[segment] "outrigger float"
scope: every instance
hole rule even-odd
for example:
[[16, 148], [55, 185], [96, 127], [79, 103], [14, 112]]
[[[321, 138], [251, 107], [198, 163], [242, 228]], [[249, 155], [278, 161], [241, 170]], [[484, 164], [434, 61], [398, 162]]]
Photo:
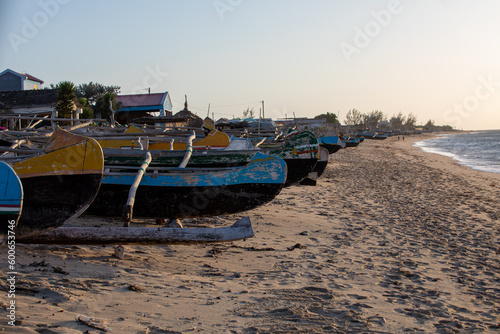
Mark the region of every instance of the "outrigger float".
[[228, 227], [208, 228], [181, 228], [159, 227], [158, 228], [148, 227], [61, 227], [49, 232], [29, 237], [18, 237], [15, 241], [19, 243], [40, 244], [77, 245], [169, 245], [211, 243], [234, 241], [249, 238], [255, 236], [248, 216]]

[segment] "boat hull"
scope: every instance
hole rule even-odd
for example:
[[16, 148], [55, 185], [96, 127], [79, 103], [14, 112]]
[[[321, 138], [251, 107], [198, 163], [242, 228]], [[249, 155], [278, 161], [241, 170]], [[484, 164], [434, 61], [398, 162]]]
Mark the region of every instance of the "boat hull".
[[[200, 152], [194, 152], [189, 161], [187, 167], [192, 168], [217, 168], [245, 166], [251, 159], [256, 151], [236, 152], [214, 151], [203, 154]], [[314, 168], [318, 159], [305, 157], [297, 158], [282, 153], [284, 162], [285, 161], [288, 167], [288, 174], [285, 186], [288, 186], [300, 181]], [[164, 155], [159, 155], [158, 151], [150, 151], [152, 155], [152, 161], [150, 166], [173, 167], [179, 166], [184, 156], [184, 152], [178, 151], [163, 151]], [[135, 152], [133, 152], [135, 156], [125, 153], [121, 156], [115, 155], [112, 156], [106, 155], [105, 160], [107, 166], [118, 166], [122, 165], [139, 166], [144, 160], [144, 153], [139, 155]], [[268, 154], [277, 153], [276, 151], [264, 150], [261, 153]], [[174, 152], [169, 154], [168, 152]]]
[[16, 227], [22, 210], [23, 200], [23, 190], [21, 181], [13, 169], [9, 165], [4, 162], [0, 161], [0, 216], [2, 220], [0, 226], [0, 245], [7, 241], [10, 230], [11, 231], [10, 235], [15, 235], [11, 232], [14, 232]]
[[301, 181], [300, 180], [300, 185], [307, 185], [314, 186], [317, 184], [317, 180], [324, 172], [328, 164], [329, 154], [328, 150], [324, 147], [320, 145], [320, 158], [317, 162], [313, 170], [306, 178]]
[[325, 148], [327, 149], [329, 154], [333, 154], [340, 150], [342, 147], [341, 145], [335, 144], [331, 144], [321, 143], [320, 146]]
[[329, 154], [333, 154], [339, 150], [343, 147], [341, 141], [340, 141], [338, 136], [325, 136], [327, 137], [322, 137], [318, 138], [318, 141], [321, 147], [323, 147], [327, 149]]
[[320, 158], [317, 163], [313, 171], [318, 173], [318, 178], [323, 174], [328, 164], [329, 157], [329, 153], [327, 149], [323, 147], [320, 147]]
[[[171, 187], [139, 186], [133, 208], [133, 217], [140, 218], [165, 218], [176, 219], [215, 216], [242, 212], [252, 209], [268, 202], [275, 198], [283, 188], [283, 184], [240, 184], [236, 185], [191, 187]], [[86, 213], [92, 215], [121, 217], [122, 213], [122, 207], [127, 201], [129, 190], [129, 185], [103, 184], [97, 197]]]
[[288, 176], [286, 181], [285, 186], [286, 187], [290, 186], [303, 180], [313, 171], [319, 159], [284, 159], [288, 167]]
[[[147, 218], [168, 218], [172, 219], [211, 216], [247, 211], [270, 201], [279, 194], [285, 183], [287, 176], [287, 165], [282, 159], [257, 153], [251, 161], [244, 166], [239, 167], [218, 169], [212, 168], [197, 169], [193, 168], [182, 169], [176, 168], [151, 168], [146, 171], [137, 189], [132, 213], [134, 217]], [[135, 179], [135, 173], [125, 173], [118, 166], [115, 171], [111, 170], [105, 174], [97, 197], [86, 213], [95, 215], [108, 216], [121, 216], [123, 207], [127, 203], [130, 187]]]
[[[237, 151], [211, 150], [209, 151], [194, 151], [192, 154], [187, 166], [189, 168], [199, 168], [214, 167], [218, 168], [244, 166], [250, 161], [257, 151], [255, 150]], [[145, 151], [121, 150], [114, 150], [104, 149], [105, 159], [106, 166], [140, 166], [144, 160]], [[148, 150], [152, 156], [152, 160], [149, 166], [154, 167], [178, 167], [181, 163], [185, 155], [185, 151], [167, 150]]]
[[12, 163], [12, 167], [21, 180], [24, 192], [23, 209], [17, 227], [16, 234], [27, 236], [33, 234], [42, 233], [58, 227], [81, 214], [88, 207], [95, 197], [101, 185], [104, 162], [102, 150], [96, 140], [86, 137], [72, 134], [58, 128], [44, 148], [43, 154]]
[[269, 148], [262, 144], [261, 147], [264, 153], [277, 156], [286, 161], [288, 168], [288, 176], [285, 187], [298, 183], [306, 178], [316, 165], [319, 157], [319, 142], [315, 135], [309, 131], [294, 131], [287, 135], [284, 144], [280, 147], [273, 150], [272, 143]]
[[345, 144], [346, 149], [348, 147], [357, 147], [360, 143], [359, 141], [355, 142], [356, 141], [349, 141], [347, 140], [342, 142], [346, 143]]
[[[187, 167], [191, 168], [222, 167], [234, 167], [246, 165], [257, 151], [270, 156], [276, 156], [284, 160], [288, 167], [288, 174], [285, 186], [289, 186], [302, 180], [313, 170], [318, 160], [318, 154], [319, 146], [316, 137], [311, 132], [305, 131], [300, 132], [291, 134], [283, 143], [276, 143], [272, 145], [275, 147], [264, 147], [260, 150], [227, 151], [223, 150], [198, 151], [194, 151], [188, 163]], [[105, 160], [106, 166], [122, 166], [126, 165], [133, 166], [140, 166], [144, 160], [145, 151], [112, 150], [104, 148]], [[172, 167], [178, 167], [184, 158], [185, 152], [172, 150], [149, 150], [152, 156], [152, 160], [149, 166]]]
[[377, 135], [375, 136], [371, 139], [378, 140], [383, 140], [388, 138], [388, 136], [386, 135]]
[[94, 199], [99, 188], [102, 178], [102, 174], [85, 174], [81, 175], [71, 175], [41, 176], [21, 179], [25, 192], [23, 210], [17, 228], [18, 235], [29, 235], [44, 232], [60, 226], [70, 219], [75, 218], [85, 210]]

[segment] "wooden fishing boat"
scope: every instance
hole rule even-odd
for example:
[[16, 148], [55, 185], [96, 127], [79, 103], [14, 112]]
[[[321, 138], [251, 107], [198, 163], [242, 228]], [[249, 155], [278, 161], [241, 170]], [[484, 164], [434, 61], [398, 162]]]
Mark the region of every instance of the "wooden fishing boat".
[[4, 161], [8, 162], [21, 180], [24, 193], [24, 197], [22, 211], [17, 228], [16, 235], [27, 235], [41, 233], [60, 226], [65, 222], [79, 216], [90, 204], [97, 194], [102, 178], [104, 161], [101, 147], [94, 139], [73, 134], [58, 128], [49, 139], [41, 152], [23, 157], [3, 157]]
[[341, 141], [339, 137], [340, 136], [325, 136], [323, 137], [319, 137], [318, 140], [319, 144], [321, 147], [325, 147], [328, 151], [329, 154], [333, 154], [342, 148], [346, 147], [345, 146]]
[[351, 147], [357, 147], [361, 142], [360, 138], [354, 137], [346, 137], [348, 138], [343, 137], [341, 140], [343, 144], [344, 143], [346, 148]]
[[[213, 150], [222, 149], [226, 147], [230, 144], [230, 137], [226, 133], [219, 131], [215, 129], [211, 129], [207, 134], [205, 138], [198, 139], [193, 141], [193, 150]], [[187, 150], [187, 144], [182, 142], [175, 142], [172, 144], [168, 142], [156, 142], [155, 143], [153, 139], [150, 143], [148, 148], [151, 150]]]
[[[187, 165], [188, 168], [227, 167], [232, 167], [243, 166], [247, 164], [259, 150], [211, 150], [207, 151], [193, 150], [191, 157]], [[106, 166], [140, 166], [144, 160], [146, 150], [127, 150], [103, 148], [105, 163]], [[154, 167], [178, 167], [181, 163], [185, 155], [185, 151], [177, 150], [148, 150], [152, 157], [152, 160], [149, 166]]]
[[387, 134], [379, 133], [375, 133], [375, 134], [372, 139], [379, 140], [383, 140], [388, 138], [388, 135]]
[[308, 131], [304, 131], [294, 130], [287, 134], [283, 142], [267, 143], [262, 144], [259, 146], [265, 154], [277, 156], [281, 158], [287, 163], [288, 171], [288, 176], [285, 186], [289, 186], [293, 184], [301, 181], [308, 176], [309, 173], [312, 172], [318, 160], [319, 148], [318, 140], [312, 132]]
[[[177, 219], [220, 215], [240, 212], [252, 209], [270, 201], [279, 193], [285, 184], [287, 172], [286, 163], [281, 159], [277, 157], [256, 153], [252, 160], [244, 166], [221, 168], [182, 168], [148, 167], [143, 176], [136, 191], [133, 213], [134, 217], [165, 219], [163, 218]], [[100, 191], [86, 214], [105, 216], [121, 216], [123, 207], [127, 203], [129, 191], [137, 176], [138, 167], [114, 166], [106, 165]]]
[[23, 195], [23, 190], [21, 181], [11, 166], [0, 160], [0, 216], [2, 220], [0, 226], [0, 245], [4, 244], [8, 239], [10, 234], [15, 240], [15, 229], [22, 211]]
[[[142, 128], [135, 126], [130, 126], [125, 129], [106, 129], [107, 133], [88, 133], [89, 136], [95, 137], [103, 148], [134, 149], [167, 150], [180, 150], [185, 151], [187, 148], [187, 143], [180, 140], [170, 140], [170, 136], [174, 136], [180, 139], [181, 132], [146, 131]], [[226, 133], [216, 130], [211, 119], [206, 118], [203, 124], [204, 135], [200, 134], [204, 137], [193, 140], [192, 146], [194, 150], [214, 150], [226, 148], [230, 143], [230, 138]], [[140, 142], [137, 138], [145, 138]], [[107, 140], [104, 135], [112, 138]], [[102, 128], [97, 130], [103, 132]], [[120, 136], [125, 139], [119, 139]]]
[[320, 146], [319, 151], [319, 158], [317, 163], [313, 170], [305, 179], [300, 182], [300, 185], [309, 185], [313, 186], [317, 184], [317, 181], [319, 177], [323, 174], [328, 164], [329, 157], [329, 153], [327, 148]]
[[318, 161], [313, 171], [317, 173], [318, 174], [318, 178], [323, 174], [328, 164], [329, 160], [329, 153], [327, 149], [323, 147], [320, 147], [320, 153]]
[[375, 133], [368, 131], [357, 131], [359, 132], [354, 132], [349, 135], [359, 138], [368, 139], [373, 139]]
[[[287, 164], [288, 171], [285, 186], [288, 186], [302, 180], [312, 171], [318, 160], [318, 145], [317, 140], [311, 132], [307, 132], [302, 131], [292, 133], [281, 142], [263, 145], [263, 148], [248, 150], [234, 150], [228, 149], [232, 144], [225, 149], [219, 150], [210, 150], [204, 151], [198, 150], [194, 150], [186, 167], [193, 168], [220, 167], [233, 167], [246, 165], [252, 158], [256, 152], [260, 152], [270, 156], [277, 156], [284, 160]], [[144, 151], [136, 150], [127, 150], [103, 148], [106, 166], [140, 166], [144, 159]], [[179, 166], [184, 157], [185, 152], [177, 150], [149, 150], [152, 156], [151, 167], [175, 167]]]
[[[123, 148], [132, 149], [139, 149], [143, 148], [140, 143], [138, 139], [130, 139], [99, 139], [97, 140], [99, 144], [103, 148], [105, 147], [112, 148], [125, 149]], [[116, 135], [120, 134], [134, 136], [134, 134], [144, 134], [144, 130], [136, 126], [130, 126], [125, 129], [114, 129], [117, 130], [122, 130], [123, 132], [119, 131]], [[94, 134], [89, 133], [90, 137]], [[97, 129], [100, 130], [102, 129]]]
[[357, 132], [353, 135], [359, 138], [372, 139], [379, 140], [383, 140], [388, 138], [387, 134], [374, 132], [369, 131], [366, 131], [362, 132]]

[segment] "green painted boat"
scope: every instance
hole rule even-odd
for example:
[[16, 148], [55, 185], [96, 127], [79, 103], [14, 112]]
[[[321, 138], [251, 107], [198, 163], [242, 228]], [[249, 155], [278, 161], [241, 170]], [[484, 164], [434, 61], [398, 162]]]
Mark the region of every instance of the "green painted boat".
[[[232, 150], [228, 149], [208, 150], [194, 150], [187, 166], [188, 168], [219, 167], [231, 167], [242, 166], [248, 163], [256, 152], [260, 152], [270, 156], [276, 156], [282, 158], [287, 163], [288, 173], [287, 180], [285, 186], [299, 182], [306, 177], [314, 168], [317, 162], [319, 146], [318, 141], [312, 132], [306, 131], [295, 131], [288, 134], [283, 141], [267, 144], [257, 149], [245, 150]], [[118, 149], [103, 148], [105, 163], [106, 166], [140, 166], [144, 160], [147, 150]], [[176, 167], [180, 165], [185, 155], [185, 151], [177, 150], [149, 150], [152, 156], [151, 167]]]

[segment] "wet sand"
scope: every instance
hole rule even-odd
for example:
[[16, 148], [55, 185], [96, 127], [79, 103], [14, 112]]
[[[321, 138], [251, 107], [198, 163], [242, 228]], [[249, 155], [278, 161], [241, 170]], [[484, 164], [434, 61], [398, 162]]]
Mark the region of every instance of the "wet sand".
[[[424, 152], [411, 144], [426, 135], [407, 137], [404, 142], [393, 137], [383, 141], [366, 141], [358, 147], [341, 150], [330, 157], [328, 167], [316, 187], [294, 186], [286, 189], [269, 204], [243, 214], [204, 219], [196, 224], [184, 221], [185, 226], [228, 226], [241, 217], [250, 216], [255, 233], [253, 238], [229, 243], [183, 246], [125, 246], [125, 258], [116, 259], [113, 246], [63, 246], [17, 245], [16, 318], [19, 324], [14, 328], [7, 326], [7, 291], [1, 291], [0, 328], [21, 333], [189, 333], [193, 332], [218, 333], [500, 333], [500, 232], [500, 175], [477, 171], [459, 165], [449, 158]], [[120, 220], [112, 221], [83, 216], [73, 224], [121, 226]], [[0, 283], [3, 290], [8, 289], [4, 268]], [[2, 256], [5, 269], [7, 256], [3, 247]], [[136, 222], [142, 226], [150, 222]]]

